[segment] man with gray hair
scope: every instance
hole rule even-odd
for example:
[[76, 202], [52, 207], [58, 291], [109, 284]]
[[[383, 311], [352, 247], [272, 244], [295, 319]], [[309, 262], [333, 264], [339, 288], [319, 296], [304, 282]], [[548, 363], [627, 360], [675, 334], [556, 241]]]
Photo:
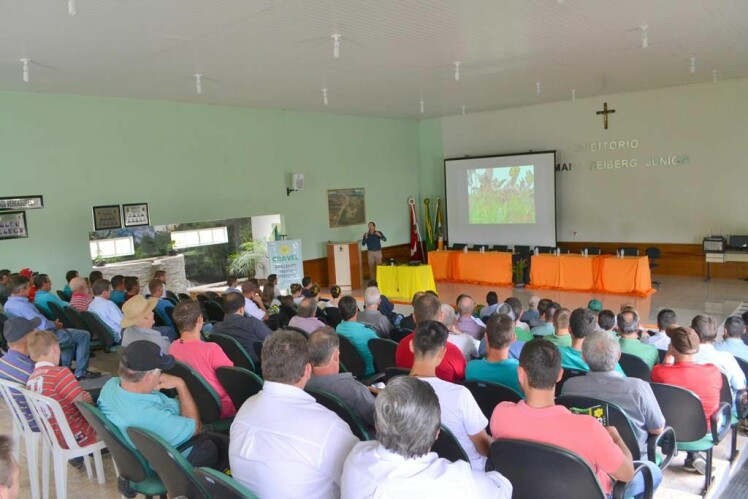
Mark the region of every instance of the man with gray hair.
[[639, 317], [636, 311], [632, 310], [628, 310], [618, 314], [617, 321], [618, 333], [620, 337], [620, 347], [622, 353], [633, 355], [642, 359], [651, 368], [659, 362], [659, 354], [655, 346], [641, 342], [638, 337], [640, 331], [639, 324]]
[[337, 396], [347, 403], [367, 426], [374, 428], [374, 406], [375, 398], [371, 390], [355, 379], [350, 372], [340, 373], [340, 360], [339, 339], [337, 333], [330, 327], [325, 326], [311, 333], [308, 339], [309, 353], [312, 366], [312, 375], [306, 386], [310, 388], [327, 391]]
[[[639, 445], [641, 459], [647, 459], [647, 440], [650, 435], [658, 435], [664, 430], [665, 419], [649, 384], [637, 378], [624, 376], [615, 370], [621, 352], [619, 343], [606, 332], [594, 332], [585, 339], [582, 348], [582, 354], [589, 367], [587, 375], [570, 378], [563, 386], [561, 394], [597, 398], [616, 405], [624, 411], [630, 420]], [[662, 477], [660, 469], [653, 465], [653, 475], [656, 485]]]
[[325, 326], [323, 322], [316, 318], [317, 306], [317, 300], [313, 298], [304, 298], [299, 304], [297, 310], [297, 314], [291, 318], [288, 325], [292, 327], [298, 328], [308, 333]]
[[495, 471], [486, 472], [474, 470], [464, 461], [451, 462], [430, 451], [440, 431], [441, 412], [438, 398], [430, 385], [412, 377], [403, 376], [392, 379], [385, 390], [376, 398], [376, 412], [377, 440], [358, 443], [350, 453], [344, 465], [341, 492], [345, 499], [369, 498], [434, 497], [511, 498], [512, 487], [507, 479]]
[[233, 478], [247, 487], [260, 497], [294, 497], [323, 498], [338, 497], [343, 464], [349, 452], [358, 441], [349, 428], [337, 415], [316, 403], [315, 399], [303, 390], [311, 376], [312, 370], [307, 340], [297, 332], [280, 330], [265, 339], [262, 350], [262, 368], [265, 381], [262, 391], [247, 400], [239, 410], [231, 427], [229, 456]]
[[392, 324], [387, 317], [380, 312], [379, 308], [381, 301], [381, 293], [377, 287], [367, 287], [364, 292], [364, 311], [359, 312], [356, 320], [373, 328], [379, 337], [384, 338], [390, 338], [390, 332], [392, 328]]

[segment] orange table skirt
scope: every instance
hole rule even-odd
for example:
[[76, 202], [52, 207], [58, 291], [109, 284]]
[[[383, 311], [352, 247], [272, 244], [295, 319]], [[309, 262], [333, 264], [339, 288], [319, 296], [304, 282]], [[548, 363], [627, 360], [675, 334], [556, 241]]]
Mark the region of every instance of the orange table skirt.
[[512, 285], [512, 254], [508, 252], [488, 252], [484, 253], [476, 252], [446, 251], [435, 251], [428, 254], [428, 260], [433, 270], [434, 280], [439, 281], [445, 281], [478, 284], [503, 285]]
[[560, 255], [541, 254], [532, 256], [530, 278], [532, 288], [598, 292], [642, 296], [648, 296], [654, 292], [651, 286], [651, 276], [647, 257], [633, 257], [617, 258], [611, 255], [588, 257], [570, 254]]

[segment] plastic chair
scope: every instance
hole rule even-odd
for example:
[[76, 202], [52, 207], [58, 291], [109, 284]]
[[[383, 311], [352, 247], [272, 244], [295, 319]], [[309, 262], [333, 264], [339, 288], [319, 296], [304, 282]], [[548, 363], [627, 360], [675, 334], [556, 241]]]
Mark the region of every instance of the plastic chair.
[[178, 293], [178, 295], [177, 296], [179, 301], [190, 300], [190, 301], [193, 300], [191, 296], [189, 294], [183, 293]]
[[588, 247], [587, 250], [588, 255], [593, 255], [598, 256], [602, 254], [602, 252], [601, 248], [597, 247]]
[[[614, 426], [632, 454], [634, 460], [646, 459], [657, 464], [663, 470], [667, 467], [675, 454], [677, 441], [675, 433], [672, 427], [668, 426], [658, 435], [650, 435], [647, 440], [647, 455], [642, 457], [639, 443], [636, 437], [632, 423], [627, 414], [616, 404], [597, 398], [582, 396], [576, 396], [564, 395], [556, 399], [556, 405], [561, 405], [567, 408], [587, 408], [599, 405], [607, 405], [609, 426]], [[657, 458], [657, 447], [662, 447], [663, 454], [659, 464]]]
[[548, 254], [553, 253], [555, 252], [555, 248], [551, 246], [535, 246], [535, 250], [540, 254]]
[[180, 301], [180, 297], [176, 294], [170, 290], [166, 290], [165, 293], [165, 298], [171, 300], [176, 304]]
[[454, 462], [460, 460], [470, 462], [466, 453], [459, 442], [451, 431], [445, 426], [441, 424], [440, 432], [434, 444], [431, 449], [431, 451], [436, 453], [440, 457]]
[[227, 432], [234, 418], [219, 419], [221, 407], [220, 399], [217, 393], [209, 383], [196, 371], [191, 367], [184, 363], [177, 361], [172, 369], [168, 370], [167, 373], [178, 377], [184, 380], [197, 406], [202, 423], [214, 431], [223, 432]]
[[[720, 402], [729, 404], [732, 407], [737, 407], [737, 401], [741, 400], [746, 390], [742, 389], [737, 391], [735, 398], [733, 398], [729, 380], [723, 371], [722, 374], [722, 384], [720, 392]], [[737, 455], [737, 440], [738, 432], [739, 414], [733, 413], [731, 415], [730, 427], [731, 429], [731, 450], [729, 458], [729, 462], [732, 463]]]
[[51, 321], [54, 321], [56, 318], [54, 314], [43, 307], [35, 303], [34, 304], [34, 305], [38, 312]]
[[494, 251], [503, 252], [508, 252], [509, 250], [508, 245], [493, 245], [491, 249]]
[[528, 245], [514, 245], [513, 250], [513, 252], [522, 255], [528, 255], [531, 253], [530, 250], [530, 246]]
[[61, 290], [56, 290], [56, 293], [59, 298], [63, 301], [67, 301], [66, 302], [70, 300], [70, 296], [69, 296], [64, 292]]
[[455, 250], [464, 250], [467, 246], [467, 244], [463, 243], [456, 243], [452, 245], [450, 249]]
[[731, 404], [721, 402], [719, 408], [710, 416], [711, 430], [708, 432], [703, 408], [699, 399], [694, 393], [689, 390], [672, 385], [656, 383], [651, 383], [652, 390], [664, 416], [669, 425], [673, 428], [678, 439], [677, 446], [678, 451], [705, 452], [707, 456], [706, 463], [705, 483], [702, 495], [706, 494], [711, 483], [712, 477], [712, 467], [713, 447], [718, 444], [730, 430]]
[[106, 353], [116, 350], [115, 343], [116, 345], [114, 334], [111, 330], [95, 312], [83, 311], [80, 315], [91, 333], [92, 337], [97, 337], [103, 344]]
[[[56, 491], [56, 498], [63, 499], [67, 497], [68, 460], [83, 457], [88, 479], [92, 479], [92, 472], [89, 457], [93, 453], [98, 484], [104, 484], [105, 480], [101, 450], [106, 448], [105, 441], [99, 441], [84, 447], [79, 446], [71, 430], [60, 404], [54, 399], [26, 390], [19, 390], [24, 396], [36, 420], [40, 425], [45, 443], [52, 452]], [[48, 458], [43, 455], [43, 490], [47, 491], [49, 474], [44, 462]], [[54, 425], [58, 428], [68, 448], [64, 449], [60, 444], [54, 430]], [[57, 424], [53, 425], [52, 418]]]
[[216, 370], [216, 374], [222, 385], [226, 390], [236, 409], [238, 410], [248, 398], [260, 392], [263, 387], [263, 380], [256, 373], [240, 367], [221, 367]]
[[191, 499], [211, 499], [194, 474], [194, 468], [183, 455], [161, 437], [150, 431], [141, 428], [129, 427], [127, 432], [134, 445], [143, 455], [156, 472], [166, 487], [169, 497], [174, 498], [182, 496]]
[[208, 316], [208, 321], [222, 322], [225, 316], [225, 313], [222, 307], [217, 301], [210, 300], [205, 303], [205, 309]]
[[83, 319], [79, 311], [71, 307], [64, 307], [63, 311], [73, 325], [72, 328], [81, 330], [88, 331], [88, 328]]
[[[576, 454], [560, 447], [536, 442], [508, 439], [497, 439], [491, 444], [487, 466], [498, 471], [512, 483], [514, 498], [530, 498], [553, 497], [554, 499], [605, 498], [605, 494], [598, 481], [594, 472], [586, 462]], [[635, 469], [635, 473], [643, 473], [645, 484], [644, 498], [651, 499], [653, 494], [653, 481], [651, 472], [647, 466], [640, 463]], [[616, 499], [624, 497], [626, 482], [615, 482], [612, 496]], [[540, 462], [544, 468], [542, 478], [528, 471], [536, 468]]]
[[324, 309], [324, 314], [327, 319], [327, 324], [334, 329], [342, 322], [342, 316], [338, 308], [339, 307], [328, 307]]
[[634, 256], [638, 257], [640, 253], [638, 248], [636, 247], [619, 247], [616, 251], [623, 252], [623, 256]]
[[256, 372], [255, 363], [244, 347], [234, 338], [228, 335], [219, 333], [211, 333], [207, 340], [209, 341], [218, 344], [226, 355], [236, 367], [240, 367], [251, 371]]
[[405, 328], [395, 327], [390, 332], [390, 336], [391, 340], [400, 343], [402, 340], [413, 332], [413, 330]]
[[[650, 271], [656, 268], [660, 265], [655, 261], [661, 257], [661, 252], [659, 248], [655, 247], [649, 247], [645, 249], [645, 253], [649, 260], [649, 265]], [[652, 284], [659, 287], [660, 281], [653, 280]]]
[[258, 497], [237, 481], [221, 472], [209, 468], [201, 467], [199, 468], [193, 468], [193, 472], [199, 482], [211, 498], [230, 499], [258, 499]]
[[651, 371], [649, 365], [641, 358], [632, 354], [622, 353], [619, 362], [619, 363], [626, 376], [640, 379], [646, 382], [651, 382]]
[[568, 369], [564, 368], [561, 381], [556, 384], [555, 392], [555, 396], [558, 397], [560, 396], [564, 383], [569, 379], [579, 376], [583, 376], [587, 374], [587, 371]]
[[40, 498], [39, 477], [39, 444], [42, 443], [42, 455], [45, 462], [45, 475], [48, 474], [48, 452], [46, 440], [41, 439], [41, 434], [38, 423], [29, 409], [24, 412], [23, 407], [27, 407], [26, 399], [19, 389], [23, 390], [25, 388], [22, 384], [0, 379], [0, 396], [5, 402], [12, 416], [14, 449], [14, 456], [17, 462], [20, 456], [19, 438], [23, 437], [25, 446], [31, 493], [32, 499]]
[[379, 373], [365, 378], [365, 362], [351, 341], [344, 336], [338, 334], [340, 355], [340, 360], [345, 366], [347, 370], [353, 374], [353, 376], [366, 385], [370, 385], [384, 377], [384, 373]]
[[85, 402], [80, 401], [75, 404], [86, 419], [106, 445], [112, 456], [118, 476], [118, 489], [123, 496], [132, 491], [144, 495], [148, 498], [159, 496], [166, 498], [166, 488], [158, 476], [149, 466], [143, 455], [129, 444], [120, 431], [98, 408]]
[[68, 316], [64, 313], [64, 308], [53, 302], [49, 302], [48, 305], [51, 311], [56, 318], [58, 320], [62, 323], [65, 328], [75, 328], [73, 323]]
[[464, 386], [470, 391], [484, 415], [490, 420], [494, 409], [500, 403], [506, 401], [516, 403], [524, 399], [523, 395], [511, 388], [501, 384], [481, 381], [465, 381]]
[[336, 413], [344, 422], [348, 424], [352, 432], [359, 440], [366, 441], [370, 439], [370, 435], [365, 424], [361, 420], [351, 407], [343, 400], [336, 395], [326, 391], [306, 387], [305, 391], [314, 397], [317, 403]]
[[387, 368], [395, 366], [395, 360], [398, 343], [389, 339], [377, 338], [373, 338], [368, 341], [368, 345], [373, 357], [375, 369], [378, 372], [384, 372]]
[[282, 327], [283, 330], [288, 331], [292, 331], [300, 334], [305, 337], [304, 338], [308, 339], [309, 335], [310, 334], [306, 331], [300, 328], [292, 326], [286, 325]]

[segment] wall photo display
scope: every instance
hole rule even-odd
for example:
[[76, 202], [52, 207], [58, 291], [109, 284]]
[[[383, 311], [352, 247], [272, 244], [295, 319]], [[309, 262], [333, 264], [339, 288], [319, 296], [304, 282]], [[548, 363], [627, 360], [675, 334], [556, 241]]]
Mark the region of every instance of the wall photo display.
[[0, 240], [4, 239], [27, 238], [28, 234], [26, 223], [25, 211], [5, 211], [0, 213]]
[[136, 204], [123, 204], [124, 222], [124, 226], [126, 227], [145, 226], [150, 224], [148, 205], [147, 203], [138, 203]]
[[122, 227], [121, 214], [119, 205], [109, 205], [105, 206], [94, 206], [92, 210], [93, 214], [94, 230], [99, 230], [118, 229]]
[[366, 223], [365, 212], [365, 188], [351, 188], [349, 189], [331, 189], [327, 191], [328, 212], [329, 220], [329, 227], [332, 228], [362, 224]]

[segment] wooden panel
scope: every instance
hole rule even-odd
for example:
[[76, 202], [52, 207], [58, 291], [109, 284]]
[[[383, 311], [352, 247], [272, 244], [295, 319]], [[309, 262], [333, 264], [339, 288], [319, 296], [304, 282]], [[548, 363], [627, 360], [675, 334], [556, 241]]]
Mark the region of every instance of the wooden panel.
[[[328, 270], [327, 275], [328, 277], [327, 282], [336, 282], [336, 276], [333, 251], [334, 245], [329, 243], [327, 246], [327, 257], [326, 262]], [[323, 286], [320, 281], [315, 281], [321, 286]], [[306, 261], [305, 264], [304, 270], [306, 274]], [[328, 286], [330, 284], [326, 284], [324, 287]]]
[[[333, 264], [329, 262], [329, 257], [306, 260], [304, 262], [304, 275], [312, 278], [312, 281], [317, 283], [322, 287], [328, 287], [333, 283], [329, 282], [329, 266]], [[382, 248], [383, 260], [393, 258], [399, 263], [405, 263], [409, 261], [410, 253], [409, 244], [402, 244]], [[354, 266], [358, 261], [359, 269], [351, 269], [357, 273], [352, 276], [355, 281], [355, 275], [361, 275], [362, 270], [365, 274], [362, 287], [368, 279], [368, 265], [364, 265], [360, 262], [367, 261], [367, 251], [360, 252], [361, 257], [360, 261], [352, 258]]]
[[353, 290], [365, 287], [366, 282], [363, 282], [362, 259], [358, 243], [353, 243], [349, 245], [350, 259], [351, 287]]

